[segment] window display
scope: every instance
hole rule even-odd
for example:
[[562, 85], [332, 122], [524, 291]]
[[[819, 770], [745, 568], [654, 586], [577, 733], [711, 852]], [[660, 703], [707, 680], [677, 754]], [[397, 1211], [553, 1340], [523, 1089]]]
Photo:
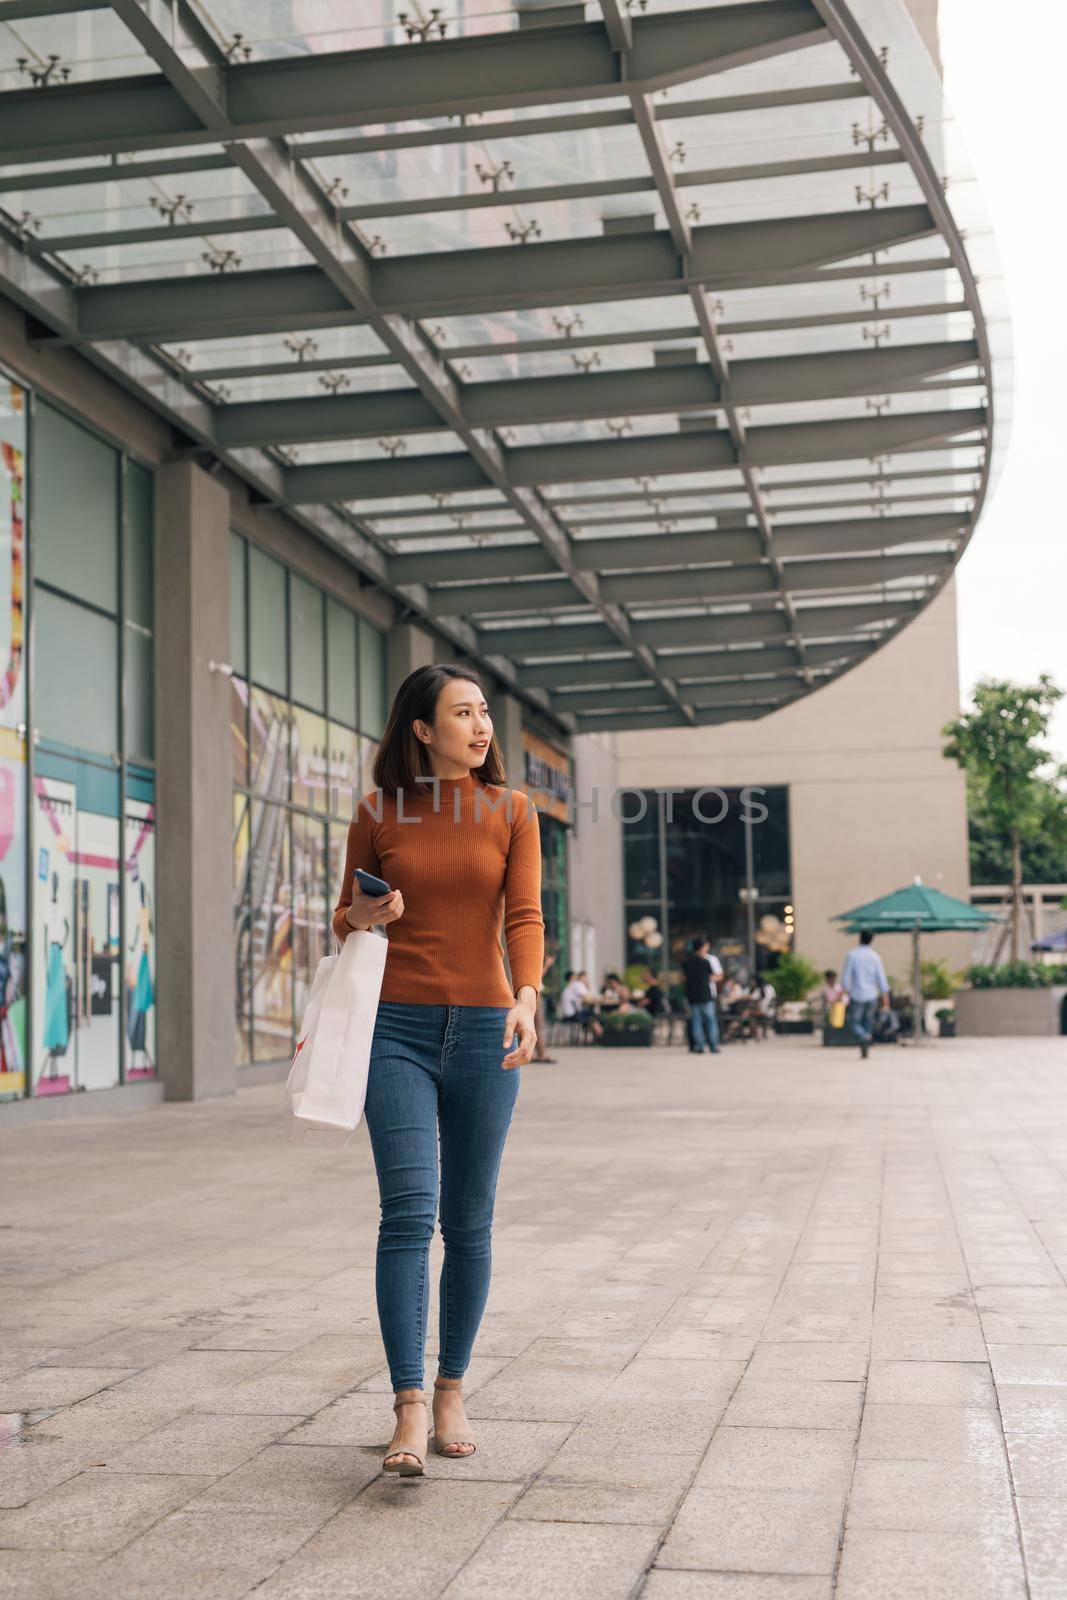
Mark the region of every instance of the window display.
[[328, 953], [330, 916], [340, 884], [348, 819], [357, 796], [373, 786], [372, 765], [386, 714], [386, 637], [341, 603], [235, 534], [231, 535], [232, 776], [234, 787], [234, 944], [238, 1062], [272, 1060], [287, 1055], [319, 960]]
[[23, 389], [0, 376], [0, 1097], [22, 1094], [26, 1086], [26, 775], [24, 625], [23, 609], [26, 550], [26, 397]]

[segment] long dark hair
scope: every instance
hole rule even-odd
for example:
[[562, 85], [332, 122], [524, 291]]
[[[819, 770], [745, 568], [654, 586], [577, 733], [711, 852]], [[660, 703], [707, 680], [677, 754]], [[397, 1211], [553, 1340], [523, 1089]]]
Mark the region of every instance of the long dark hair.
[[[415, 789], [428, 774], [429, 758], [425, 747], [414, 733], [413, 724], [418, 719], [432, 726], [435, 721], [438, 700], [446, 682], [453, 680], [471, 681], [485, 695], [485, 685], [479, 673], [471, 667], [455, 663], [425, 665], [409, 674], [397, 691], [373, 766], [374, 785], [388, 794]], [[482, 766], [472, 769], [473, 776], [485, 784], [505, 786], [506, 776], [503, 756], [494, 731]]]

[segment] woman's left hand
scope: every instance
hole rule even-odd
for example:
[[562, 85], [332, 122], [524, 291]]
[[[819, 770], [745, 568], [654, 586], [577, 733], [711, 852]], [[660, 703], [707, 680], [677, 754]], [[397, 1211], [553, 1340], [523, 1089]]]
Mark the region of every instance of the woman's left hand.
[[503, 1042], [505, 1050], [509, 1050], [514, 1037], [516, 1041], [515, 1049], [505, 1056], [501, 1066], [505, 1069], [514, 1069], [531, 1061], [536, 1042], [535, 1004], [519, 1002], [508, 1011], [505, 1023]]

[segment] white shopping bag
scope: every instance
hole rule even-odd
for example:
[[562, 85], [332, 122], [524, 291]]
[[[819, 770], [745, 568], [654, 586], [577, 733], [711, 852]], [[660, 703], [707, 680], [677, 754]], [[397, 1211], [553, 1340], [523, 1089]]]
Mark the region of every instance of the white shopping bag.
[[318, 966], [306, 1007], [286, 1087], [285, 1106], [289, 1137], [295, 1141], [344, 1145], [361, 1120], [365, 1102], [371, 1047], [388, 947], [387, 939], [374, 932], [356, 930], [349, 933], [338, 954], [325, 957]]

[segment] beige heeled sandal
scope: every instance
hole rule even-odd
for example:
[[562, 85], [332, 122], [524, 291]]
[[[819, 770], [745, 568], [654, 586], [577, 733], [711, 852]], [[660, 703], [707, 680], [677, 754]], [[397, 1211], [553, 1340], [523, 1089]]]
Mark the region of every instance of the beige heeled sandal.
[[[425, 1475], [425, 1453], [420, 1454], [417, 1450], [409, 1446], [390, 1448], [383, 1461], [382, 1471], [400, 1476], [416, 1476]], [[410, 1391], [394, 1399], [393, 1409], [399, 1420], [399, 1410], [401, 1406], [410, 1405], [428, 1406], [427, 1397], [420, 1391]], [[427, 1416], [427, 1428], [430, 1420]]]
[[[452, 1460], [467, 1460], [476, 1453], [476, 1442], [466, 1433], [457, 1432], [449, 1433], [439, 1433], [435, 1426], [432, 1438], [432, 1442], [435, 1452]], [[437, 1377], [434, 1383], [435, 1391], [457, 1390], [461, 1388], [462, 1380]], [[450, 1445], [468, 1445], [469, 1449], [461, 1453], [446, 1449]]]

